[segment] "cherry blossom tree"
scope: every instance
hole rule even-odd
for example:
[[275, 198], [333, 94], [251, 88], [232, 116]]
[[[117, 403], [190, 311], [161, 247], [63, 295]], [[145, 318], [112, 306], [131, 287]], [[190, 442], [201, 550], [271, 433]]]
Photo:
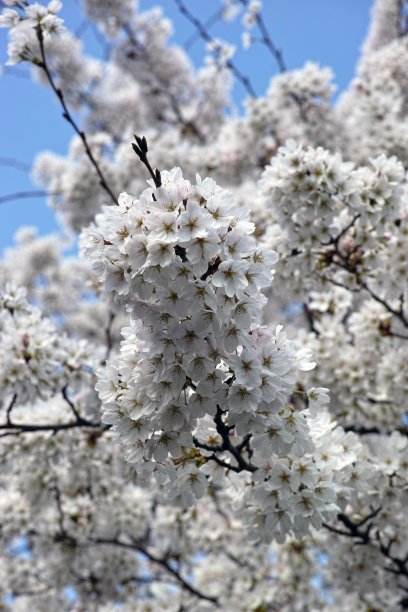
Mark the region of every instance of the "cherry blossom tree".
[[[299, 70], [287, 71], [283, 56], [270, 37], [260, 1], [224, 0], [215, 19], [243, 18], [243, 44], [248, 48], [258, 36], [280, 69], [263, 96], [256, 97], [249, 77], [239, 69], [231, 44], [212, 38], [210, 23], [200, 22], [187, 1], [175, 0], [178, 9], [208, 46], [206, 64], [197, 71], [182, 48], [168, 43], [172, 26], [160, 10], [139, 11], [134, 0], [83, 0], [84, 12], [108, 43], [106, 59], [84, 56], [79, 38], [64, 27], [59, 0], [42, 5], [21, 0], [6, 0], [0, 25], [9, 29], [9, 65], [24, 63], [56, 99], [73, 132], [67, 156], [39, 152], [33, 170], [63, 228], [78, 237], [79, 255], [64, 255], [65, 240], [58, 236], [38, 237], [32, 228], [22, 228], [0, 262], [1, 527], [0, 592], [4, 611], [141, 611], [390, 611], [408, 609], [408, 437], [406, 404], [408, 392], [408, 260], [407, 111], [408, 6], [402, 0], [376, 0], [355, 78], [335, 105], [331, 70], [308, 62]], [[247, 91], [244, 114], [228, 113], [234, 79]]]

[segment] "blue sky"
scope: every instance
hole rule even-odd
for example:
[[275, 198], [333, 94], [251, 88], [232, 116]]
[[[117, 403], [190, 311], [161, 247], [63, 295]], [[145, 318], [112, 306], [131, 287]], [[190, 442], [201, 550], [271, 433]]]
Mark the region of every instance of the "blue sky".
[[[275, 45], [281, 50], [288, 69], [300, 68], [308, 59], [332, 67], [339, 93], [345, 89], [353, 75], [360, 48], [368, 28], [371, 0], [263, 0], [263, 15]], [[61, 111], [51, 91], [27, 78], [29, 67], [21, 63], [13, 69], [6, 69], [0, 80], [0, 160], [14, 158], [30, 166], [39, 151], [49, 150], [62, 154], [66, 153], [72, 130], [61, 115]], [[26, 171], [0, 163], [0, 250], [12, 245], [14, 232], [22, 225], [38, 226], [40, 235], [59, 229], [54, 214], [46, 205], [45, 198], [20, 199], [1, 203], [1, 197], [13, 193], [39, 189], [31, 181]], [[218, 24], [211, 29], [211, 34], [237, 45], [234, 61], [243, 73], [249, 75], [259, 96], [265, 91], [271, 77], [278, 72], [276, 63], [261, 45], [256, 45], [248, 51], [242, 50], [240, 39], [242, 29], [239, 16], [234, 22]], [[140, 0], [139, 5], [144, 10], [160, 5], [175, 25], [172, 41], [182, 45], [190, 40], [195, 28], [179, 13], [174, 0], [158, 2]], [[214, 13], [221, 6], [217, 0], [185, 0], [188, 9], [203, 21]], [[67, 26], [75, 31], [83, 22], [79, 0], [66, 0], [61, 15], [66, 21]], [[102, 47], [89, 27], [82, 36], [86, 53], [100, 57]], [[200, 66], [204, 51], [203, 43], [196, 37], [188, 52], [195, 65]], [[7, 30], [0, 29], [0, 65], [7, 61]], [[234, 90], [234, 100], [238, 107], [246, 94], [238, 84]]]

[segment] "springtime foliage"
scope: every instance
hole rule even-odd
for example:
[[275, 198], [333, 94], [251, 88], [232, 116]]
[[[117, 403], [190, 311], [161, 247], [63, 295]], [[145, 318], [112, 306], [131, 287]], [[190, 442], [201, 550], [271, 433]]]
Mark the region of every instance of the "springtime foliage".
[[[331, 70], [308, 62], [303, 68], [287, 73], [282, 55], [270, 38], [259, 1], [220, 1], [219, 19], [243, 18], [243, 46], [251, 46], [256, 28], [280, 70], [263, 97], [255, 98], [250, 79], [239, 70], [232, 45], [216, 40], [182, 0], [174, 2], [206, 42], [209, 54], [203, 69], [196, 71], [182, 49], [167, 43], [172, 27], [159, 9], [139, 13], [135, 0], [83, 0], [84, 11], [110, 43], [106, 60], [83, 56], [80, 42], [58, 16], [62, 3], [52, 0], [48, 5], [6, 0], [0, 25], [10, 29], [9, 65], [24, 62], [57, 100], [74, 134], [66, 157], [40, 152], [33, 171], [63, 226], [79, 236], [80, 257], [65, 257], [60, 237], [37, 237], [32, 229], [23, 227], [0, 263], [1, 528], [0, 609], [18, 612], [64, 610], [68, 612], [237, 611], [391, 611], [408, 609], [408, 432], [406, 428], [408, 387], [408, 183], [407, 5], [401, 0], [376, 0], [355, 78], [334, 107]], [[226, 113], [233, 79], [240, 81], [248, 96], [243, 117]]]

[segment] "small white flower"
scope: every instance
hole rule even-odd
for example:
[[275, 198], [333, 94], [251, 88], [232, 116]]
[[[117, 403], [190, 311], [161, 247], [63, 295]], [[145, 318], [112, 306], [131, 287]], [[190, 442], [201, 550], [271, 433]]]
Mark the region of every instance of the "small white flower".
[[312, 387], [307, 391], [308, 405], [310, 412], [311, 416], [315, 416], [320, 408], [321, 407], [329, 403], [330, 399], [328, 394], [329, 390], [328, 388], [318, 388]]
[[212, 219], [207, 210], [194, 201], [192, 201], [187, 203], [185, 211], [181, 213], [178, 220], [179, 226], [179, 230], [178, 235], [181, 242], [189, 241], [199, 237], [205, 237], [207, 233], [207, 230], [211, 224]]
[[244, 261], [232, 260], [228, 260], [220, 264], [217, 271], [214, 276], [212, 282], [217, 287], [224, 287], [226, 293], [228, 297], [232, 297], [235, 295], [240, 296], [248, 284], [245, 274], [248, 269], [248, 263]]

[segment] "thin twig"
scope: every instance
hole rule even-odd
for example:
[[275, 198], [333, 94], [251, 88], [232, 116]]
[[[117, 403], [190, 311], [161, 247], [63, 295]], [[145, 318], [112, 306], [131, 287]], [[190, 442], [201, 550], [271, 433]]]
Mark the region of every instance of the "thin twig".
[[138, 156], [141, 162], [145, 165], [149, 172], [153, 180], [157, 189], [161, 186], [161, 177], [160, 172], [157, 168], [154, 172], [147, 158], [148, 147], [146, 139], [144, 136], [142, 138], [134, 134], [134, 137], [137, 143], [132, 143], [132, 147], [134, 151]]
[[[277, 62], [281, 74], [287, 70], [285, 63], [283, 59], [282, 51], [277, 48], [273, 42], [267, 28], [261, 13], [255, 13], [254, 16], [258, 27], [260, 31], [262, 36], [261, 41], [268, 49]], [[249, 0], [240, 0], [241, 4], [248, 8]]]
[[74, 422], [68, 423], [40, 424], [24, 424], [12, 423], [0, 424], [0, 431], [4, 431], [7, 433], [0, 434], [0, 438], [8, 435], [18, 435], [21, 433], [31, 432], [50, 431], [55, 433], [59, 431], [80, 428], [94, 428], [102, 430], [104, 426], [100, 423], [94, 423], [83, 419], [81, 419]]
[[398, 318], [404, 325], [404, 326], [408, 327], [408, 321], [401, 310], [397, 310], [390, 306], [387, 301], [382, 298], [373, 292], [368, 286], [366, 282], [359, 278], [357, 278], [357, 282], [366, 290], [373, 299], [384, 306], [386, 310]]
[[61, 195], [61, 192], [50, 193], [44, 190], [37, 190], [35, 191], [27, 191], [17, 192], [12, 194], [8, 194], [0, 197], [0, 204], [11, 201], [20, 199], [31, 198], [43, 197], [50, 196], [57, 196]]
[[25, 173], [28, 173], [31, 169], [31, 165], [20, 160], [14, 158], [10, 158], [0, 157], [0, 165], [5, 166], [7, 166], [15, 168]]
[[115, 539], [101, 538], [91, 538], [89, 542], [99, 545], [111, 545], [121, 547], [127, 549], [134, 550], [146, 556], [152, 562], [162, 567], [175, 578], [180, 585], [193, 595], [199, 598], [214, 603], [218, 608], [218, 603], [217, 598], [204, 594], [197, 589], [184, 579], [178, 571], [172, 567], [167, 559], [158, 557], [149, 552], [142, 544], [136, 542], [134, 543], [126, 543], [121, 541], [116, 538]]
[[[225, 10], [223, 6], [221, 9], [219, 9], [212, 15], [202, 24], [206, 31], [207, 31], [216, 23], [221, 19]], [[194, 44], [197, 39], [197, 33], [192, 34], [188, 40], [182, 45], [186, 51]]]
[[[155, 82], [152, 88], [157, 92], [168, 98], [172, 109], [176, 117], [177, 122], [184, 126], [185, 130], [194, 134], [201, 143], [205, 143], [206, 138], [201, 132], [196, 123], [192, 120], [186, 119], [183, 115], [177, 96], [169, 89], [168, 83], [159, 72], [156, 71], [156, 61], [148, 55], [148, 46], [144, 47], [141, 45], [135, 37], [129, 24], [125, 23], [122, 27], [130, 42], [136, 51], [136, 55], [143, 55], [151, 74], [154, 78]], [[160, 116], [159, 119], [164, 121], [164, 117]], [[167, 123], [171, 122], [167, 119]]]
[[7, 424], [11, 424], [11, 412], [14, 406], [17, 399], [17, 393], [14, 393], [10, 403], [7, 409], [6, 417], [7, 421], [6, 420]]
[[63, 116], [73, 128], [83, 143], [87, 156], [94, 167], [99, 177], [101, 186], [109, 195], [114, 205], [118, 204], [117, 199], [108, 185], [106, 180], [98, 163], [93, 155], [88, 143], [85, 133], [78, 127], [71, 114], [67, 106], [62, 90], [56, 86], [47, 63], [45, 54], [43, 33], [40, 25], [38, 25], [36, 30], [40, 47], [41, 61], [38, 66], [43, 69], [46, 75], [51, 87], [57, 96], [61, 104], [63, 111]]
[[50, 489], [55, 493], [55, 497], [58, 513], [58, 519], [60, 530], [60, 536], [65, 537], [67, 536], [67, 534], [64, 523], [64, 519], [65, 519], [62, 507], [60, 489], [56, 486], [54, 486]]
[[68, 396], [67, 386], [65, 386], [62, 390], [62, 394], [65, 401], [67, 402], [71, 409], [75, 417], [77, 422], [82, 422], [82, 419], [77, 410], [74, 404], [70, 399]]
[[315, 320], [312, 312], [308, 305], [305, 303], [301, 306], [303, 306], [303, 311], [306, 318], [309, 326], [309, 330], [315, 334], [316, 336], [320, 336], [320, 331], [316, 328], [315, 324]]
[[[215, 39], [210, 35], [203, 25], [187, 8], [182, 0], [174, 0], [179, 10], [194, 26], [197, 30], [200, 36], [208, 43], [214, 43]], [[237, 79], [244, 87], [251, 97], [256, 98], [257, 96], [255, 91], [248, 77], [242, 74], [233, 61], [229, 59], [225, 63], [226, 67], [232, 72]]]
[[109, 314], [109, 317], [108, 324], [105, 330], [106, 345], [105, 360], [108, 360], [113, 346], [112, 329], [112, 325], [115, 319], [115, 314], [112, 310]]

